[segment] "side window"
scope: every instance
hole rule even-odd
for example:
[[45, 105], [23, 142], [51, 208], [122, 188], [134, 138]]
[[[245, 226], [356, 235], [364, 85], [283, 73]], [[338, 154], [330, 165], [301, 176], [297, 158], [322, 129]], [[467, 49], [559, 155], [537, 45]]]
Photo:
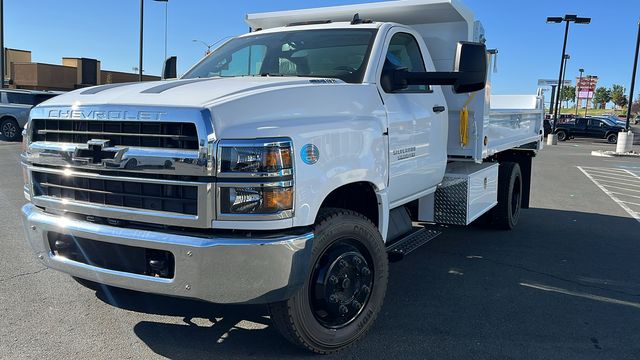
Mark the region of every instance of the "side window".
[[[417, 41], [411, 34], [405, 33], [397, 33], [391, 39], [384, 63], [381, 82], [383, 89], [387, 92], [391, 92], [390, 82], [394, 71], [398, 69], [405, 68], [410, 72], [426, 72], [423, 58]], [[430, 86], [426, 85], [409, 85], [406, 89], [393, 91], [401, 93], [420, 93], [431, 92]]]
[[14, 104], [31, 105], [35, 105], [34, 103], [34, 99], [33, 95], [22, 93], [20, 93], [6, 92], [8, 103]]

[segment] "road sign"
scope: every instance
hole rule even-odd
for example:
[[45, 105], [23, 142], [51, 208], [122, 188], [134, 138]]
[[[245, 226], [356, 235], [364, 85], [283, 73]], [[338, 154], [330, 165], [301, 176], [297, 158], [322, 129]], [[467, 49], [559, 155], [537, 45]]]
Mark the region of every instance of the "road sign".
[[[538, 86], [548, 86], [557, 85], [559, 81], [555, 80], [543, 79], [539, 79], [538, 82]], [[572, 84], [571, 80], [564, 80], [563, 85], [563, 86], [567, 86]]]
[[597, 76], [587, 75], [589, 76], [584, 76], [580, 78], [576, 78], [576, 91], [578, 94], [578, 99], [592, 99], [599, 79]]

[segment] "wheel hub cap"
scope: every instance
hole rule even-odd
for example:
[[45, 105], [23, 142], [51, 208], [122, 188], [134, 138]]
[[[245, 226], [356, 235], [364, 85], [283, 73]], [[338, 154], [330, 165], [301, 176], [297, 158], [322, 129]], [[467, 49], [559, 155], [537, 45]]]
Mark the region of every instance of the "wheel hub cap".
[[339, 328], [347, 325], [356, 318], [368, 301], [373, 283], [373, 278], [370, 264], [356, 247], [349, 245], [344, 246], [333, 246], [320, 258], [312, 275], [311, 303], [313, 313], [317, 320], [325, 326], [332, 328]]

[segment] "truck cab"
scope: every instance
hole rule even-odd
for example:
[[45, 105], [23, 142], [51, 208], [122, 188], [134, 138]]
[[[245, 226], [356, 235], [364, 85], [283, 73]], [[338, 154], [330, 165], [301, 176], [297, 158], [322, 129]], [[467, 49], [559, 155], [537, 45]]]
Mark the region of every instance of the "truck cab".
[[490, 94], [488, 71], [491, 55], [486, 51], [484, 32], [471, 11], [455, 0], [413, 0], [247, 15], [250, 31], [223, 44], [176, 80], [131, 84], [113, 84], [81, 89], [56, 98], [33, 108], [25, 133], [25, 197], [31, 202], [22, 209], [25, 233], [40, 263], [82, 280], [141, 291], [222, 303], [267, 303], [275, 326], [293, 343], [320, 354], [337, 351], [359, 340], [371, 326], [382, 305], [387, 286], [389, 258], [395, 261], [436, 236], [435, 224], [467, 225], [478, 220], [506, 230], [514, 227], [528, 202], [532, 159], [541, 147], [543, 99], [536, 96], [495, 97]]

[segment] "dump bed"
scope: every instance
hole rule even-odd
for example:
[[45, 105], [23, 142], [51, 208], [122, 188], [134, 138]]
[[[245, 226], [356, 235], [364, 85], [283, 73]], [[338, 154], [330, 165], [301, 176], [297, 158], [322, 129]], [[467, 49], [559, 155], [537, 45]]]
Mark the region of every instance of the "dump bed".
[[[247, 15], [246, 21], [253, 30], [283, 27], [289, 24], [313, 21], [326, 21], [339, 22], [350, 21], [356, 13], [363, 19], [370, 19], [376, 22], [386, 22], [397, 23], [412, 27], [422, 36], [437, 71], [453, 71], [457, 42], [462, 41], [486, 42], [483, 25], [475, 19], [473, 12], [457, 0], [403, 0], [372, 3], [266, 13]], [[449, 111], [449, 130], [447, 151], [450, 159], [461, 159], [479, 162], [497, 152], [512, 148], [531, 145], [540, 141], [543, 117], [542, 99], [537, 96], [491, 96], [490, 78], [486, 88], [474, 94], [455, 94], [448, 85], [443, 88]], [[468, 126], [468, 144], [460, 143], [460, 112], [467, 102], [469, 115]]]

